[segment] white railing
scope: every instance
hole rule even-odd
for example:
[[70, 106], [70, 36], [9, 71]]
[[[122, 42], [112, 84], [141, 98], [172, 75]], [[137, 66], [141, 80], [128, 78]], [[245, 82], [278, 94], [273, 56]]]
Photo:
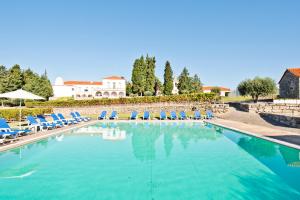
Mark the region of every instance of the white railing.
[[274, 99], [273, 102], [275, 104], [300, 104], [300, 99]]

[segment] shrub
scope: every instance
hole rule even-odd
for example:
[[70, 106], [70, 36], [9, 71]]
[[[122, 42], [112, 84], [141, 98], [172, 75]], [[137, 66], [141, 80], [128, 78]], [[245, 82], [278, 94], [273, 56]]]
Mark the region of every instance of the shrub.
[[215, 94], [211, 93], [197, 93], [195, 94], [176, 95], [166, 96], [152, 96], [136, 97], [126, 98], [110, 99], [106, 98], [102, 99], [80, 100], [76, 100], [62, 101], [57, 100], [42, 102], [37, 101], [33, 102], [26, 102], [26, 106], [29, 107], [60, 107], [91, 106], [107, 105], [124, 104], [131, 104], [148, 103], [171, 102], [175, 102], [177, 103], [190, 101], [197, 102], [195, 101], [204, 102], [209, 102], [213, 100], [214, 100]]
[[[49, 107], [50, 108], [22, 108], [22, 110], [21, 115], [22, 119], [29, 115], [35, 116], [39, 114], [52, 113], [53, 111], [53, 109]], [[15, 120], [19, 120], [19, 118], [20, 110], [17, 108], [14, 108], [10, 109], [1, 109], [0, 112], [0, 117], [10, 121]]]
[[145, 91], [144, 94], [144, 96], [153, 96], [153, 93], [150, 91]]

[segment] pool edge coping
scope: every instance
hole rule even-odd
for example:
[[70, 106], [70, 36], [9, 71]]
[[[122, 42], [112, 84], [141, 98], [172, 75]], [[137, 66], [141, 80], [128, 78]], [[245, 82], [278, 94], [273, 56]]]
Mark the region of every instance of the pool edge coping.
[[282, 145], [299, 150], [300, 150], [300, 145], [294, 144], [287, 142], [283, 141], [273, 138], [259, 134], [244, 130], [237, 128], [236, 128], [212, 121], [204, 120], [204, 122], [208, 123], [225, 128], [242, 133], [262, 139], [275, 143]]
[[262, 139], [275, 143], [286, 146], [292, 148], [300, 150], [300, 145], [298, 145], [283, 141], [273, 138], [269, 137], [259, 134], [244, 130], [237, 128], [236, 128], [212, 121], [208, 120], [91, 120], [93, 121], [85, 122], [85, 123], [69, 127], [64, 128], [66, 129], [60, 130], [61, 129], [51, 131], [50, 133], [43, 134], [37, 137], [35, 137], [18, 142], [10, 144], [4, 146], [0, 146], [0, 152], [4, 152], [9, 150], [12, 149], [41, 140], [55, 135], [67, 132], [74, 129], [81, 128], [86, 126], [95, 124], [101, 122], [139, 122], [137, 123], [144, 122], [152, 122], [150, 123], [157, 122], [203, 122], [208, 123], [235, 131]]

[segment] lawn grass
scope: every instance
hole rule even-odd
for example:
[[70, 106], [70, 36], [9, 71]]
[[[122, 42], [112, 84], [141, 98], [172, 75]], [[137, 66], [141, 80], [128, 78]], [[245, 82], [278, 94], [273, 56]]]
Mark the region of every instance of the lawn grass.
[[242, 102], [247, 101], [245, 102], [249, 101], [252, 101], [252, 98], [249, 96], [237, 96], [231, 97], [233, 96], [228, 96], [226, 97], [221, 97], [221, 102], [225, 103], [234, 102]]

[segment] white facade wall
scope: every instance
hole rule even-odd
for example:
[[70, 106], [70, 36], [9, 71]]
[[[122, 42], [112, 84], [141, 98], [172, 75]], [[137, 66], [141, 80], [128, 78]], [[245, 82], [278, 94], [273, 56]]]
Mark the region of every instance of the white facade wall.
[[55, 82], [56, 83], [52, 86], [53, 88], [54, 95], [53, 99], [59, 98], [62, 97], [72, 97], [75, 99], [81, 99], [102, 98], [116, 98], [125, 97], [126, 95], [126, 83], [125, 79], [104, 79], [101, 85], [97, 83], [91, 82], [88, 84], [81, 84], [65, 85], [62, 78], [58, 77]]
[[[220, 94], [220, 96], [226, 96], [226, 93], [229, 93], [231, 91], [222, 91], [221, 89]], [[211, 90], [203, 90], [203, 93], [211, 93]]]

